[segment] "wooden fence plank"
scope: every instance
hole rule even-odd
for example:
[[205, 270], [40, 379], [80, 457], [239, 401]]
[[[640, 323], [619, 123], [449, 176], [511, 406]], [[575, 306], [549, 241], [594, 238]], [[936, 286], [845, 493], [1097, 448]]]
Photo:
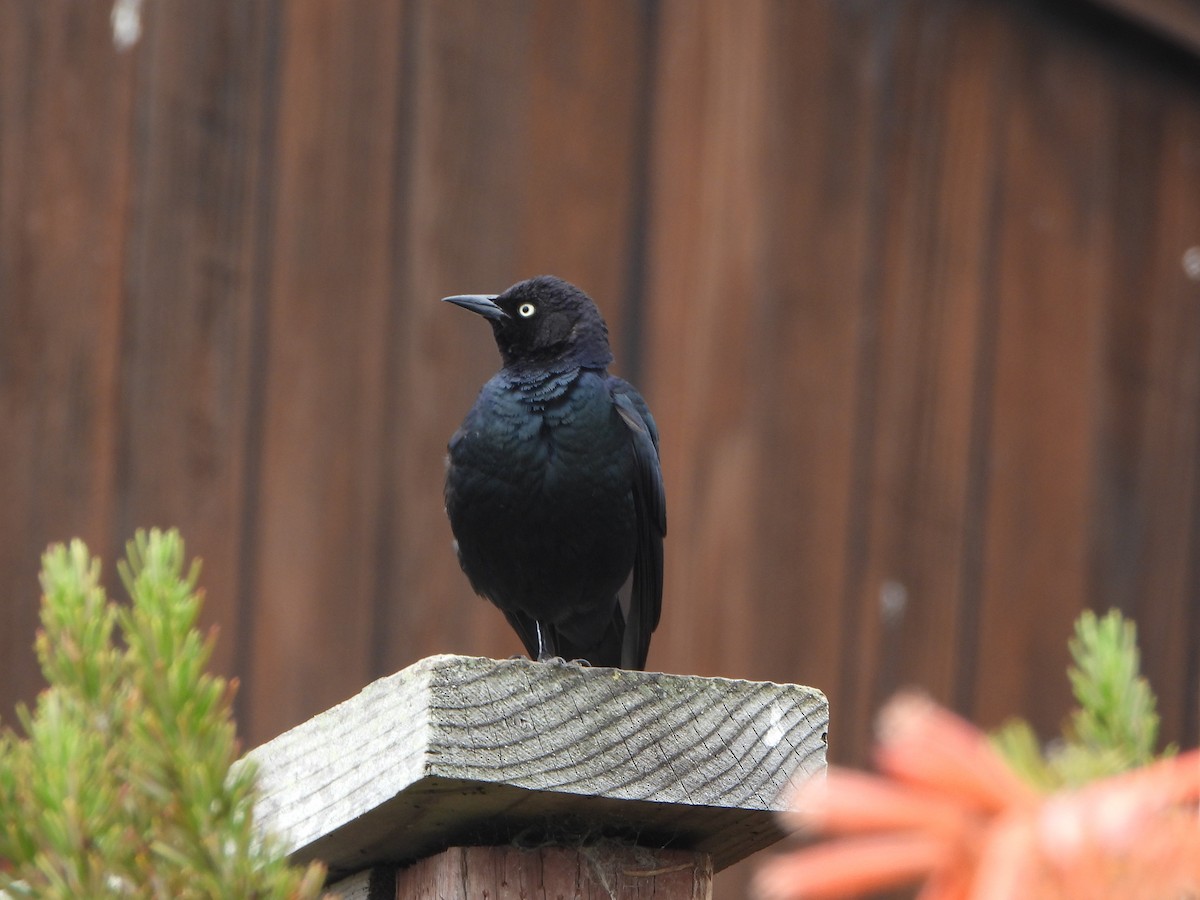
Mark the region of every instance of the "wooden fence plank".
[[534, 7], [530, 39], [527, 144], [521, 156], [521, 224], [517, 260], [522, 277], [549, 271], [582, 286], [600, 304], [612, 336], [619, 370], [633, 363], [623, 343], [626, 302], [631, 292], [629, 262], [635, 243], [643, 237], [635, 231], [638, 168], [645, 163], [636, 155], [643, 150], [640, 116], [646, 85], [645, 57], [650, 36], [646, 4], [633, 0], [596, 4], [572, 4], [543, 0]]
[[401, 2], [369, 4], [286, 4], [281, 22], [281, 58], [268, 312], [262, 458], [253, 536], [257, 551], [246, 691], [252, 739], [262, 739], [332, 704], [369, 680], [381, 459], [379, 455], [395, 237], [393, 184], [399, 125], [396, 119], [401, 60], [395, 49], [403, 27]]
[[1186, 745], [1196, 743], [1196, 707], [1185, 698], [1195, 690], [1199, 672], [1188, 662], [1200, 655], [1200, 629], [1193, 576], [1200, 539], [1197, 499], [1200, 432], [1195, 411], [1200, 410], [1200, 270], [1200, 211], [1187, 199], [1200, 195], [1200, 88], [1186, 89], [1155, 72], [1145, 55], [1155, 51], [1143, 47], [1140, 52], [1116, 55], [1121, 68], [1113, 74], [1118, 119], [1112, 220], [1122, 223], [1112, 251], [1114, 263], [1105, 316], [1105, 348], [1099, 380], [1100, 397], [1095, 482], [1096, 512], [1092, 518], [1089, 596], [1096, 609], [1120, 608], [1137, 621], [1145, 671], [1166, 715], [1164, 739]]
[[241, 612], [250, 602], [241, 595], [241, 575], [252, 547], [242, 526], [255, 452], [252, 402], [262, 375], [258, 327], [264, 264], [261, 241], [268, 225], [266, 159], [274, 98], [269, 7], [263, 4], [219, 3], [196, 5], [177, 3], [146, 6], [137, 105], [139, 139], [135, 150], [138, 179], [129, 223], [127, 291], [122, 359], [116, 534], [129, 537], [138, 526], [179, 527], [191, 554], [204, 558], [205, 622], [221, 624], [213, 663], [227, 673], [233, 669]]
[[30, 0], [0, 4], [0, 480], [0, 716], [10, 723], [15, 700], [31, 700], [40, 682], [32, 651], [37, 612], [39, 558], [47, 543], [81, 535], [100, 553], [115, 543], [110, 527], [114, 491], [115, 397], [120, 349], [121, 284], [130, 165], [131, 120], [135, 56], [115, 50], [107, 5]]
[[[881, 267], [877, 260], [880, 210], [888, 142], [879, 118], [891, 72], [893, 12], [880, 17], [865, 7], [792, 3], [774, 9], [769, 27], [768, 116], [765, 154], [762, 298], [751, 353], [757, 361], [743, 389], [761, 439], [753, 462], [753, 603], [739, 612], [750, 620], [755, 642], [742, 663], [757, 676], [820, 681], [831, 697], [831, 753], [846, 762], [853, 698], [842, 669], [847, 643], [861, 635], [861, 624], [847, 607], [848, 587], [861, 562], [865, 518], [861, 504], [868, 487], [858, 446], [868, 436], [863, 413], [872, 409]], [[811, 42], [811, 52], [795, 53], [795, 46]]]
[[754, 621], [738, 598], [752, 595], [755, 529], [752, 499], [757, 481], [758, 436], [748, 399], [756, 392], [754, 363], [762, 290], [759, 245], [763, 230], [761, 143], [765, 125], [762, 88], [768, 36], [766, 6], [759, 2], [738, 6], [665, 2], [661, 8], [651, 180], [648, 287], [647, 378], [658, 397], [671, 399], [655, 410], [663, 440], [662, 451], [669, 510], [662, 626], [653, 651], [658, 665], [720, 675], [755, 657]]
[[1103, 299], [1114, 224], [1107, 215], [1112, 172], [1112, 103], [1101, 60], [1079, 36], [1065, 41], [1061, 33], [1032, 24], [1009, 72], [1015, 93], [1003, 146], [1003, 212], [998, 251], [996, 363], [993, 417], [990, 424], [985, 505], [985, 543], [981, 586], [977, 669], [972, 672], [974, 711], [983, 726], [995, 726], [1008, 715], [1025, 714], [1043, 734], [1054, 734], [1069, 705], [1066, 643], [1074, 619], [1087, 602], [1086, 562], [1095, 454], [1096, 377], [1100, 358]]
[[874, 712], [898, 688], [917, 683], [944, 703], [954, 703], [962, 651], [959, 636], [970, 615], [964, 589], [970, 563], [979, 403], [987, 403], [985, 366], [991, 313], [988, 286], [995, 205], [996, 147], [1005, 106], [1001, 62], [1011, 36], [993, 10], [937, 9], [925, 4], [898, 24], [897, 53], [889, 63], [891, 126], [880, 133], [882, 197], [871, 284], [879, 293], [878, 325], [868, 351], [875, 355], [874, 381], [861, 389], [872, 393], [871, 420], [864, 437], [869, 463], [861, 569], [850, 572], [849, 615], [856, 624], [840, 651], [851, 672], [846, 692], [848, 732], [838, 737], [861, 756], [869, 745]]

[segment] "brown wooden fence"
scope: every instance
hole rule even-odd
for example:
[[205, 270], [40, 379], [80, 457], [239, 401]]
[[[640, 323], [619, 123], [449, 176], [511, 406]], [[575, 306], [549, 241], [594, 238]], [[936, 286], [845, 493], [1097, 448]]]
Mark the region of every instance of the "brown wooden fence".
[[137, 526], [177, 525], [204, 561], [208, 621], [220, 625], [217, 665], [241, 678], [240, 723], [248, 742], [264, 740], [420, 656], [442, 651], [508, 656], [520, 647], [498, 614], [472, 595], [453, 558], [440, 492], [445, 441], [498, 360], [486, 329], [436, 302], [549, 270], [584, 285], [609, 315], [621, 370], [642, 386], [661, 425], [669, 505], [665, 614], [649, 663], [668, 671], [808, 682], [830, 694], [832, 758], [862, 759], [874, 708], [899, 685], [916, 683], [989, 726], [1019, 712], [1049, 734], [1068, 708], [1066, 637], [1081, 608], [1119, 606], [1135, 617], [1169, 739], [1194, 744], [1200, 724], [1200, 64], [1189, 53], [1083, 4], [976, 0], [795, 0], [791, 2], [519, 2], [143, 0], [138, 41], [115, 47], [109, 2], [11, 0], [0, 8], [0, 712], [35, 694], [36, 565], [45, 543], [79, 534], [110, 559]]

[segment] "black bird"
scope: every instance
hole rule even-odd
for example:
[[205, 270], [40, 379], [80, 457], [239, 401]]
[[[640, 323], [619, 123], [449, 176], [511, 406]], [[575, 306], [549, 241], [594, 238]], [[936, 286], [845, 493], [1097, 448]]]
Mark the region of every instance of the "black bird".
[[531, 657], [583, 659], [594, 665], [644, 669], [651, 634], [658, 624], [661, 608], [665, 504], [656, 425], [644, 400], [630, 384], [606, 371], [612, 358], [606, 326], [597, 307], [582, 290], [556, 277], [539, 276], [514, 285], [498, 296], [464, 295], [444, 299], [485, 317], [493, 329], [504, 367], [486, 383], [449, 446], [445, 502], [461, 565], [475, 591], [497, 606], [516, 630]]

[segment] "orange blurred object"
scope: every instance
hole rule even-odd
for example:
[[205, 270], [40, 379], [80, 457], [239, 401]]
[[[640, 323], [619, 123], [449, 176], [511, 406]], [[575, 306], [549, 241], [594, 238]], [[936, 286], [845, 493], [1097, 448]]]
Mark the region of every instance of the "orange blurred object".
[[920, 883], [919, 900], [1108, 900], [1157, 900], [1200, 897], [1200, 750], [1074, 789], [1041, 794], [1020, 778], [994, 749], [982, 731], [921, 695], [906, 692], [891, 700], [880, 714], [876, 775], [837, 768], [798, 787], [785, 819], [797, 831], [830, 838], [762, 865], [753, 885], [760, 900], [854, 897], [876, 891]]

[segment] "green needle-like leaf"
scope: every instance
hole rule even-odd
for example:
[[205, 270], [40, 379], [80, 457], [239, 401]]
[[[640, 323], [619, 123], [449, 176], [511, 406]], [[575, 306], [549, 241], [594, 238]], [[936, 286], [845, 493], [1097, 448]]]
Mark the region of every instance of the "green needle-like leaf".
[[0, 889], [10, 897], [67, 898], [309, 898], [321, 895], [322, 868], [291, 869], [273, 842], [253, 829], [254, 771], [245, 765], [230, 773], [237, 754], [230, 685], [205, 671], [214, 643], [195, 630], [203, 597], [197, 589], [198, 562], [187, 566], [184, 545], [177, 532], [138, 531], [118, 569], [132, 602], [125, 608], [109, 602], [100, 584], [100, 565], [79, 541], [51, 547], [42, 559], [42, 627], [35, 644], [48, 685], [34, 708], [16, 710], [24, 734], [0, 729]]

